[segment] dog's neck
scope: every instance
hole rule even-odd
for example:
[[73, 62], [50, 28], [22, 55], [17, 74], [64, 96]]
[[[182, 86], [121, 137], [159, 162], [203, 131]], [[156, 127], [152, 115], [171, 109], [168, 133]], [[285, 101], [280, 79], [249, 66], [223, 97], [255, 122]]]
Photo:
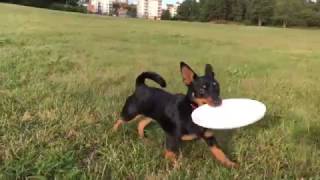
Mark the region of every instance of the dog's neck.
[[198, 108], [198, 104], [197, 104], [193, 102], [191, 102], [190, 105], [193, 111], [194, 110], [197, 108]]
[[198, 108], [198, 104], [197, 104], [191, 100], [191, 98], [188, 93], [185, 97], [185, 103], [189, 105], [191, 107], [192, 111], [197, 108]]

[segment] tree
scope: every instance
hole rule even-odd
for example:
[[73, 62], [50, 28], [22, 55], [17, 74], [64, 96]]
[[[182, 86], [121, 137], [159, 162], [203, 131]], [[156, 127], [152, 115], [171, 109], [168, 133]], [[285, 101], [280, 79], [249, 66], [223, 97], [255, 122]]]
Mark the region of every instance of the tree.
[[225, 20], [232, 20], [232, 8], [233, 0], [224, 0], [224, 4], [225, 2], [224, 6], [225, 8], [224, 7], [224, 12]]
[[300, 20], [301, 24], [301, 25], [308, 26], [320, 26], [320, 12], [315, 11], [317, 10], [312, 9], [312, 7], [308, 6], [306, 7], [305, 7], [300, 11], [298, 15], [298, 19]]
[[112, 3], [112, 10], [111, 15], [113, 15], [118, 16], [119, 14], [119, 9], [121, 8], [121, 4], [117, 2], [113, 2], [115, 3]]
[[49, 6], [52, 2], [51, 0], [11, 0], [12, 3], [20, 4], [28, 6], [31, 6], [44, 8]]
[[203, 0], [201, 1], [200, 2], [200, 20], [203, 21], [208, 21], [217, 20], [226, 19], [226, 1], [224, 0]]
[[296, 19], [298, 14], [303, 8], [303, 4], [301, 0], [277, 0], [275, 3], [275, 13], [274, 17], [282, 21], [282, 25], [285, 29], [287, 27], [288, 23], [294, 19]]
[[127, 14], [129, 17], [136, 17], [137, 15], [137, 9], [136, 5], [131, 4], [127, 6], [129, 7], [126, 9], [128, 9]]
[[222, 20], [233, 20], [233, 13], [234, 3], [237, 1], [241, 1], [239, 0], [201, 0], [200, 3], [200, 20], [203, 21]]
[[65, 4], [72, 6], [77, 6], [79, 1], [80, 0], [66, 0], [66, 3]]
[[162, 12], [161, 19], [162, 20], [170, 20], [171, 19], [171, 15], [169, 10], [165, 10]]
[[320, 14], [320, 1], [317, 1], [314, 7], [315, 7], [315, 11], [319, 12]]
[[247, 15], [249, 20], [258, 22], [258, 26], [262, 26], [263, 23], [270, 19], [273, 15], [273, 0], [249, 0], [248, 7], [248, 13]]
[[199, 3], [196, 2], [196, 0], [186, 0], [178, 7], [177, 14], [177, 18], [181, 20], [185, 20], [194, 21], [199, 19]]
[[203, 19], [207, 19], [207, 21], [216, 20], [231, 20], [232, 18], [232, 4], [233, 4], [232, 0], [204, 0], [200, 3], [201, 11], [200, 9], [201, 18]]
[[241, 21], [245, 20], [247, 11], [247, 0], [234, 0], [232, 1], [231, 14], [232, 20], [237, 21]]

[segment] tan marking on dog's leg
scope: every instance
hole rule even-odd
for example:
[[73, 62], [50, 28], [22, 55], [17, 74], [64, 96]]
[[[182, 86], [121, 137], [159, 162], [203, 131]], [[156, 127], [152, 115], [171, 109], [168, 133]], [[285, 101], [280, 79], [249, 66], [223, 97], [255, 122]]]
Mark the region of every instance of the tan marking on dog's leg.
[[125, 123], [123, 120], [120, 119], [116, 121], [113, 127], [113, 131], [117, 131], [121, 125]]
[[144, 128], [153, 121], [151, 120], [153, 119], [146, 117], [143, 118], [143, 119], [139, 121], [138, 126], [138, 133], [140, 138], [144, 138]]
[[181, 140], [186, 141], [191, 141], [198, 138], [199, 137], [195, 134], [189, 134], [187, 135], [183, 135], [181, 138]]
[[[113, 131], [117, 131], [120, 127], [121, 125], [127, 123], [127, 121], [125, 121], [121, 119], [120, 119], [116, 121], [113, 127]], [[145, 116], [138, 114], [140, 115], [138, 115], [131, 120], [129, 121], [128, 122], [132, 122], [137, 120]]]
[[140, 119], [145, 117], [146, 116], [140, 114], [136, 116], [136, 118], [135, 116], [133, 120], [129, 121], [130, 122], [134, 122], [140, 120]]
[[177, 157], [176, 153], [170, 150], [167, 150], [166, 148], [165, 153], [165, 158], [171, 162], [174, 168], [175, 168], [179, 167], [178, 160], [177, 162]]
[[209, 138], [214, 136], [212, 131], [208, 130], [206, 130], [204, 134], [205, 139], [206, 138]]
[[237, 163], [233, 162], [227, 158], [227, 157], [223, 151], [219, 148], [217, 146], [213, 146], [211, 147], [210, 148], [211, 152], [213, 155], [220, 163], [229, 168], [237, 168], [240, 166]]

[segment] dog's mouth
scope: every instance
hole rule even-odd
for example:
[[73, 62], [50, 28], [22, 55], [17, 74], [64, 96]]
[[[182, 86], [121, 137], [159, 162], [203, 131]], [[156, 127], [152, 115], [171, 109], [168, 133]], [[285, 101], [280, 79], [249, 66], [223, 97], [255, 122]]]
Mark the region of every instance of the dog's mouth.
[[215, 100], [214, 100], [210, 97], [206, 98], [195, 98], [194, 101], [198, 106], [205, 105], [203, 104], [208, 104], [209, 106], [216, 107], [220, 106], [222, 104], [222, 100], [221, 99]]

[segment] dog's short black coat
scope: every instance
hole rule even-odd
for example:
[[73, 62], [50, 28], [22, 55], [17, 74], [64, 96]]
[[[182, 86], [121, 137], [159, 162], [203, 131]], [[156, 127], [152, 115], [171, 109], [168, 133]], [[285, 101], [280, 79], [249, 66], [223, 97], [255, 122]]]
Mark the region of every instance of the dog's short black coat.
[[[180, 94], [172, 94], [158, 88], [150, 87], [145, 84], [145, 79], [150, 79], [158, 83], [162, 87], [166, 87], [166, 82], [161, 76], [153, 72], [145, 72], [138, 76], [136, 80], [136, 88], [134, 93], [130, 96], [127, 99], [121, 113], [121, 120], [118, 120], [115, 126], [115, 130], [121, 123], [130, 121], [139, 115], [151, 118], [159, 123], [166, 134], [166, 157], [172, 160], [176, 158], [175, 153], [178, 150], [181, 140], [199, 138], [203, 138], [210, 148], [213, 155], [224, 165], [228, 167], [235, 167], [237, 164], [229, 160], [218, 146], [215, 138], [212, 134], [208, 133], [206, 129], [197, 125], [192, 122], [191, 115], [195, 105], [210, 104], [208, 105], [217, 106], [221, 104], [219, 83], [215, 78], [211, 65], [206, 65], [205, 71], [205, 75], [200, 77], [185, 63], [181, 61], [180, 67], [183, 80], [186, 85], [188, 90], [186, 95]], [[150, 121], [141, 127], [143, 132], [143, 129]]]

